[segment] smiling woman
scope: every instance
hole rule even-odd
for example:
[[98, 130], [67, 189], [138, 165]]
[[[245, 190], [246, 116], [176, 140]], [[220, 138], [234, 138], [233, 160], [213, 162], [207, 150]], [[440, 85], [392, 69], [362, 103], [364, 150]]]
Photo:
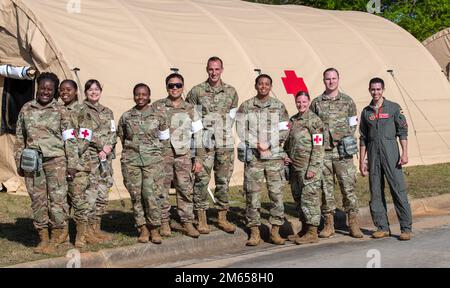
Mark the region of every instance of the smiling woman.
[[[72, 127], [65, 108], [56, 101], [57, 91], [59, 80], [54, 73], [42, 73], [37, 80], [38, 85], [36, 99], [25, 104], [19, 114], [17, 125], [17, 137], [15, 157], [19, 175], [24, 176], [28, 192], [32, 201], [32, 206], [34, 222], [33, 223], [39, 234], [40, 242], [34, 253], [53, 253], [58, 245], [68, 241], [68, 236], [66, 208], [67, 199], [66, 162], [65, 155], [72, 153], [76, 146], [75, 137], [63, 137]], [[49, 242], [49, 227], [52, 231], [52, 238]]]

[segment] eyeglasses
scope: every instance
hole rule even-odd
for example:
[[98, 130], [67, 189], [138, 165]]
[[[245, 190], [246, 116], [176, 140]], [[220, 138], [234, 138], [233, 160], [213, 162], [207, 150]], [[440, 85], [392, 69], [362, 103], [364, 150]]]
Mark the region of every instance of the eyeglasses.
[[167, 88], [170, 89], [179, 89], [183, 87], [183, 84], [181, 83], [169, 83], [168, 85], [167, 83]]

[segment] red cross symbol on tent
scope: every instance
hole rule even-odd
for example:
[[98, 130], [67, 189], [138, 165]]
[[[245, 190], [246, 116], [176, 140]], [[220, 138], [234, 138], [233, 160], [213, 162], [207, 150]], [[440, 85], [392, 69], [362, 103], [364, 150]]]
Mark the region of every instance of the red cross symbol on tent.
[[313, 139], [315, 143], [315, 144], [319, 144], [322, 143], [322, 139], [323, 141], [322, 137], [319, 136], [319, 134], [316, 134], [314, 139]]
[[81, 133], [84, 137], [85, 138], [86, 138], [90, 135], [88, 131], [86, 130], [85, 130]]
[[306, 85], [301, 77], [297, 77], [296, 72], [293, 70], [284, 70], [286, 77], [282, 77], [282, 81], [287, 93], [287, 94], [291, 94], [294, 96], [300, 91], [304, 91], [308, 92], [307, 86]]

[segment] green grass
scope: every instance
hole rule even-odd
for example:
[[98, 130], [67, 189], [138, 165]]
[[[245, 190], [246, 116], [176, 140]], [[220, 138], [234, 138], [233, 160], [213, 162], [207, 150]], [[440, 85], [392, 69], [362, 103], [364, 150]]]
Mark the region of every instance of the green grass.
[[[33, 248], [38, 244], [38, 238], [32, 224], [30, 202], [29, 197], [11, 195], [4, 193], [0, 193], [0, 267], [47, 258], [50, 256], [33, 254]], [[450, 163], [411, 167], [405, 169], [405, 173], [410, 199], [427, 197], [450, 193]], [[111, 242], [105, 244], [89, 245], [84, 251], [97, 251], [103, 249], [136, 244], [137, 236], [131, 209], [131, 202], [127, 198], [125, 209], [120, 205], [120, 201], [110, 201], [107, 213], [104, 217], [103, 228], [106, 232], [111, 232], [114, 238]], [[230, 220], [241, 227], [245, 227], [245, 198], [242, 192], [242, 186], [230, 188], [230, 201], [231, 207]], [[368, 178], [359, 177], [356, 189], [360, 207], [368, 206], [369, 200]], [[289, 187], [284, 188], [285, 213], [288, 218], [297, 216]], [[266, 224], [269, 216], [270, 202], [266, 191], [262, 191], [261, 199], [262, 203], [261, 216]], [[208, 209], [208, 215], [212, 229], [216, 229], [216, 209]], [[64, 256], [67, 250], [73, 248], [72, 244], [60, 248], [56, 255], [50, 257]], [[74, 223], [70, 222], [71, 242], [74, 243]], [[338, 191], [336, 197], [338, 208], [341, 208], [341, 197]], [[180, 231], [175, 231], [171, 237], [181, 237]], [[172, 209], [172, 216], [177, 220], [175, 209]], [[390, 193], [386, 192], [387, 198], [391, 202]]]

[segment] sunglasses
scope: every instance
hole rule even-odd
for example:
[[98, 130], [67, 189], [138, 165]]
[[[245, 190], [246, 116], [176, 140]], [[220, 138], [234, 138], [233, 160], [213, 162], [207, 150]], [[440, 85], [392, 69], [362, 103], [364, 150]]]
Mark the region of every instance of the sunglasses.
[[167, 83], [167, 88], [170, 89], [179, 89], [183, 87], [183, 84], [181, 83], [169, 83], [168, 85]]

